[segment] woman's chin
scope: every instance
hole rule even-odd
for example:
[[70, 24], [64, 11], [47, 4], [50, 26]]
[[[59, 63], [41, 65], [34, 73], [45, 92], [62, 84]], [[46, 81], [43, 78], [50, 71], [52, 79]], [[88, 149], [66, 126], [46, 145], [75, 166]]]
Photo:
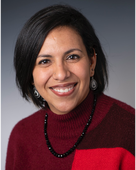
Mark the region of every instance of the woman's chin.
[[58, 115], [62, 115], [67, 114], [72, 110], [70, 109], [61, 109], [63, 108], [55, 110], [53, 112]]
[[49, 106], [51, 111], [56, 114], [59, 115], [63, 115], [69, 113], [72, 109], [73, 111], [74, 105], [72, 108], [72, 105], [67, 106], [67, 104], [63, 105], [64, 106], [60, 105], [62, 106], [56, 105], [58, 106], [54, 107]]

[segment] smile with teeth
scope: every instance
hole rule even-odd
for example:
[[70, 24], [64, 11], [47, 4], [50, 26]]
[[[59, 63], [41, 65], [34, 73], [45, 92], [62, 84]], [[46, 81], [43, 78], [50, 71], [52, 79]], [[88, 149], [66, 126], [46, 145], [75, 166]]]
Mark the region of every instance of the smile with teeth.
[[74, 88], [74, 86], [68, 88], [64, 87], [66, 88], [53, 88], [53, 90], [60, 93], [64, 93], [68, 92]]
[[51, 91], [55, 94], [59, 96], [65, 96], [70, 95], [74, 92], [75, 88], [75, 86], [78, 84], [76, 83], [69, 83], [71, 84], [57, 85], [59, 86], [50, 87]]

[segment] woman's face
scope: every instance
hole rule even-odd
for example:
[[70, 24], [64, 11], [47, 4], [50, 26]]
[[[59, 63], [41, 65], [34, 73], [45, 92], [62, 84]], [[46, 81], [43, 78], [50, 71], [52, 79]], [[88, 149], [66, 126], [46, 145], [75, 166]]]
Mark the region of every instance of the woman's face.
[[81, 103], [85, 99], [89, 92], [90, 75], [93, 76], [94, 72], [91, 68], [95, 69], [96, 60], [96, 56], [92, 57], [90, 61], [85, 47], [80, 36], [74, 29], [67, 27], [59, 27], [52, 30], [48, 35], [45, 40], [37, 58], [33, 73], [34, 84], [36, 88], [40, 94], [47, 102], [50, 108], [50, 110], [59, 115], [68, 113]]

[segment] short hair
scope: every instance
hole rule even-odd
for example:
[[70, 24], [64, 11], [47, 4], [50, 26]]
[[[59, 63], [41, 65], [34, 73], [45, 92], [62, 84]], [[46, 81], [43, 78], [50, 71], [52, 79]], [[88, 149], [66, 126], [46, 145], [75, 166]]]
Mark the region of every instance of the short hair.
[[20, 33], [17, 39], [14, 54], [14, 65], [16, 73], [16, 83], [20, 91], [22, 96], [28, 101], [32, 100], [35, 105], [39, 107], [43, 107], [42, 102], [42, 97], [38, 99], [34, 96], [33, 89], [33, 78], [32, 74], [35, 64], [38, 55], [45, 39], [50, 31], [57, 27], [62, 26], [67, 26], [72, 28], [77, 31], [77, 32], [81, 37], [85, 46], [89, 58], [94, 55], [94, 49], [97, 54], [97, 60], [94, 77], [98, 84], [98, 88], [95, 91], [96, 94], [100, 94], [104, 91], [105, 87], [108, 83], [107, 64], [106, 58], [102, 50], [100, 42], [95, 33], [94, 29], [90, 23], [79, 11], [68, 5], [54, 5], [45, 8], [41, 10], [31, 17], [26, 23]]

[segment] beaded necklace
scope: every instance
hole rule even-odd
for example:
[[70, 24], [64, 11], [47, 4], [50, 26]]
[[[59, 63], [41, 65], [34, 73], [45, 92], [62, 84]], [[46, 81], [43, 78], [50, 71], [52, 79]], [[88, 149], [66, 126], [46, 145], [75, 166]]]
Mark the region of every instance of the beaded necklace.
[[73, 152], [82, 140], [85, 135], [86, 132], [92, 120], [93, 115], [95, 110], [96, 102], [97, 100], [95, 94], [94, 97], [93, 106], [88, 122], [86, 124], [84, 129], [77, 141], [73, 146], [72, 148], [71, 148], [66, 152], [62, 154], [59, 154], [56, 152], [55, 151], [51, 145], [51, 144], [48, 138], [47, 129], [47, 121], [48, 115], [47, 112], [45, 116], [44, 129], [45, 136], [47, 147], [48, 145], [48, 148], [53, 155], [59, 158], [63, 158], [67, 156]]

